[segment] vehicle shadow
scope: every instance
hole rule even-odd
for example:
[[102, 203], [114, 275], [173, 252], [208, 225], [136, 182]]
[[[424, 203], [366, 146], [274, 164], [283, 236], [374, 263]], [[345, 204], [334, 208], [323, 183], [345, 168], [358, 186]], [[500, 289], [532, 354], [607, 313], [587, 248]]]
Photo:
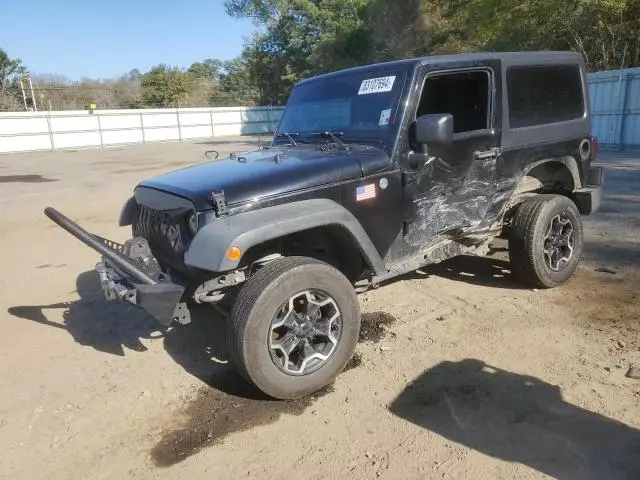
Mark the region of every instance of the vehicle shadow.
[[[76, 301], [58, 303], [46, 305], [15, 306], [7, 309], [11, 315], [55, 328], [66, 330], [78, 344], [92, 347], [101, 352], [123, 356], [126, 348], [138, 352], [147, 350], [141, 340], [161, 337], [164, 333], [152, 318], [136, 309], [122, 304], [109, 303], [105, 299], [95, 272], [89, 271], [78, 275], [76, 282], [76, 288], [80, 299]], [[47, 313], [55, 309], [63, 309], [63, 323], [48, 320]]]
[[519, 281], [511, 275], [511, 266], [509, 262], [498, 258], [464, 255], [446, 260], [440, 263], [426, 266], [401, 278], [422, 278], [426, 276], [436, 276], [475, 285], [516, 290], [532, 288]]
[[[264, 398], [264, 395], [243, 379], [227, 361], [226, 338], [226, 323], [212, 307], [198, 306], [192, 310], [192, 323], [176, 328], [163, 328], [158, 322], [143, 311], [117, 302], [109, 302], [105, 299], [94, 271], [80, 273], [75, 283], [80, 300], [46, 305], [16, 306], [7, 309], [11, 315], [54, 328], [66, 330], [78, 344], [91, 347], [101, 352], [119, 356], [125, 356], [125, 349], [141, 352], [147, 350], [141, 340], [162, 339], [167, 353], [185, 370], [208, 385], [228, 394], [245, 398]], [[63, 309], [63, 323], [48, 320], [47, 314], [53, 309]]]
[[244, 379], [230, 363], [228, 359], [227, 340], [227, 322], [213, 307], [206, 305], [191, 306], [191, 323], [187, 325], [182, 325], [172, 329], [165, 334], [164, 341], [164, 348], [171, 357], [190, 374], [199, 379], [207, 385], [232, 396], [256, 400], [270, 400], [266, 395]]
[[479, 360], [468, 359], [456, 363], [444, 362], [425, 372], [408, 386], [390, 406], [390, 410], [396, 415], [446, 438], [501, 460], [521, 463], [559, 480], [614, 479], [637, 479], [640, 473], [640, 431], [614, 420], [563, 401], [560, 388], [535, 378], [513, 373], [489, 366]]

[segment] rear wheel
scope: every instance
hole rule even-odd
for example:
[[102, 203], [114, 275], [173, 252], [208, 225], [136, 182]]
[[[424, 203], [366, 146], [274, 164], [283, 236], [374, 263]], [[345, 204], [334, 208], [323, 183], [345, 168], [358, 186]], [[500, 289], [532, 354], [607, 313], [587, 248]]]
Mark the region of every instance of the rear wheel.
[[528, 199], [521, 204], [513, 220], [509, 237], [509, 253], [513, 274], [521, 280], [541, 288], [551, 288], [561, 285], [569, 279], [577, 267], [583, 248], [583, 229], [582, 220], [576, 206], [569, 198], [558, 195], [537, 195]]
[[281, 399], [298, 398], [317, 391], [333, 381], [344, 368], [354, 351], [360, 328], [360, 311], [354, 288], [343, 274], [329, 265], [314, 259], [303, 257], [287, 257], [269, 263], [248, 280], [239, 293], [230, 315], [229, 342], [230, 358], [242, 374], [264, 392], [273, 397]]

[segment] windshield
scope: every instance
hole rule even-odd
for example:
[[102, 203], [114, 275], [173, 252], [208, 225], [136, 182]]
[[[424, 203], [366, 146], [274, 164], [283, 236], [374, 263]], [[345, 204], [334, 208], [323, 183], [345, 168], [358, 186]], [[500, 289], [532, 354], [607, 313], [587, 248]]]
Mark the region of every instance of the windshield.
[[277, 133], [282, 134], [287, 133], [300, 135], [327, 131], [342, 132], [347, 142], [349, 136], [390, 136], [396, 131], [395, 121], [399, 101], [406, 79], [406, 72], [397, 70], [379, 70], [347, 74], [301, 84], [293, 90], [281, 119]]

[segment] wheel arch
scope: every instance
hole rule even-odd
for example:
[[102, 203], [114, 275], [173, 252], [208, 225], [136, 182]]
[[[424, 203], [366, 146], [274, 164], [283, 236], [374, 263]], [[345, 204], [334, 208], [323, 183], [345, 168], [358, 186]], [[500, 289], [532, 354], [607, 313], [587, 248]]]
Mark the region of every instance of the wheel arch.
[[[529, 197], [520, 206], [515, 216], [509, 232], [509, 243], [508, 247], [512, 274], [523, 281], [539, 288], [550, 288], [561, 285], [572, 275], [579, 261], [583, 248], [584, 237], [581, 217], [576, 205], [566, 196], [555, 194], [541, 194]], [[546, 265], [542, 246], [545, 241], [545, 234], [550, 228], [548, 222], [552, 222], [559, 211], [574, 218], [572, 227], [575, 231], [573, 242], [573, 253], [569, 263], [563, 270], [553, 271], [550, 266]]]
[[[384, 262], [371, 240], [357, 219], [345, 208], [333, 201], [326, 199], [314, 199], [274, 206], [217, 219], [206, 225], [197, 233], [185, 255], [185, 263], [189, 266], [216, 272], [235, 270], [245, 261], [247, 253], [260, 246], [295, 235], [317, 231], [336, 232], [350, 242], [349, 247], [358, 250], [366, 263], [375, 273], [380, 274], [386, 271]], [[236, 260], [229, 259], [226, 254], [231, 246], [239, 247], [243, 255]]]
[[254, 245], [245, 252], [240, 262], [239, 267], [249, 266], [254, 262], [258, 261], [275, 253], [285, 256], [299, 256], [317, 259], [329, 264], [341, 271], [350, 281], [355, 282], [362, 277], [362, 273], [367, 267], [373, 269], [371, 262], [367, 259], [348, 229], [340, 224], [330, 224], [286, 234], [271, 240]]
[[539, 183], [539, 187], [550, 191], [554, 190], [558, 185], [565, 191], [570, 193], [583, 187], [578, 163], [574, 157], [570, 156], [548, 158], [534, 162], [526, 168], [523, 179], [521, 183], [528, 183], [533, 186], [531, 179], [536, 179]]
[[135, 197], [132, 196], [126, 201], [121, 210], [119, 218], [119, 227], [133, 225], [138, 214], [138, 205], [136, 201]]

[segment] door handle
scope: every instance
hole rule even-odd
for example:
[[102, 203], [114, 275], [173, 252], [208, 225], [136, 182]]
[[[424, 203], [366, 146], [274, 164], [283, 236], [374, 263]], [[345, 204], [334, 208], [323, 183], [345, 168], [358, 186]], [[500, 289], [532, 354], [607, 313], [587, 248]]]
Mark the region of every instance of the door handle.
[[491, 158], [495, 158], [501, 155], [503, 153], [502, 152], [501, 148], [494, 147], [489, 150], [485, 151], [474, 151], [473, 153], [474, 159], [478, 160]]

